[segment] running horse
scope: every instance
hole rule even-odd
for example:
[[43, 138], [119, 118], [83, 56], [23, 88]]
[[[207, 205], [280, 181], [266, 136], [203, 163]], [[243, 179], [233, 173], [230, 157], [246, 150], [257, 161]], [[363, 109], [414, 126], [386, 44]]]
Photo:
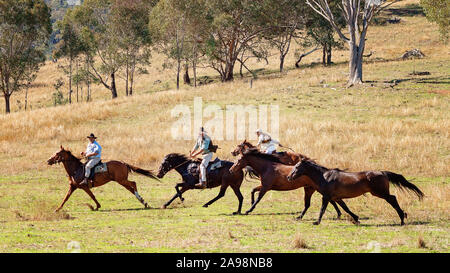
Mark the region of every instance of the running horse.
[[[176, 198], [180, 198], [181, 201], [184, 201], [182, 194], [187, 191], [193, 189], [203, 189], [195, 185], [199, 180], [198, 175], [193, 174], [191, 170], [197, 168], [201, 161], [197, 159], [193, 159], [189, 158], [184, 155], [176, 153], [172, 153], [165, 156], [159, 168], [157, 176], [159, 178], [163, 178], [169, 171], [174, 169], [182, 176], [182, 183], [177, 183], [175, 187], [176, 193], [169, 201], [161, 207], [165, 208], [171, 204]], [[243, 198], [240, 188], [244, 177], [244, 171], [239, 171], [234, 173], [230, 173], [229, 169], [233, 164], [233, 162], [222, 160], [221, 162], [222, 166], [220, 168], [208, 173], [207, 182], [207, 188], [212, 188], [220, 186], [220, 190], [218, 195], [202, 206], [207, 207], [224, 196], [227, 189], [230, 185], [238, 199], [239, 202], [237, 211], [233, 212], [233, 215], [241, 214]], [[208, 164], [213, 164], [213, 161]]]
[[[271, 155], [275, 156], [282, 163], [286, 165], [294, 165], [303, 159], [308, 159], [308, 157], [304, 155], [299, 153], [283, 152], [278, 152]], [[310, 206], [311, 197], [316, 190], [310, 186], [304, 186], [304, 209], [301, 214], [297, 219], [301, 220]], [[244, 140], [241, 144], [237, 145], [237, 147], [231, 152], [233, 156], [241, 155], [245, 152], [249, 150], [254, 150], [258, 148], [246, 140]], [[271, 190], [282, 190], [280, 191], [294, 190], [299, 188], [301, 184], [293, 184], [287, 187], [282, 187], [276, 186], [271, 188]], [[260, 191], [263, 186], [262, 184], [252, 189], [251, 195], [251, 204], [253, 204], [255, 200], [255, 193]], [[260, 179], [260, 175], [255, 172], [252, 168], [247, 166], [249, 175], [252, 179], [255, 176]], [[336, 204], [332, 203], [337, 213], [337, 219], [340, 219], [341, 215], [341, 212]]]
[[[120, 161], [106, 161], [107, 170], [106, 172], [96, 173], [93, 179], [93, 183], [92, 187], [99, 187], [111, 181], [115, 181], [117, 182], [128, 190], [143, 204], [145, 208], [150, 207], [138, 193], [136, 183], [128, 180], [128, 174], [131, 172], [135, 172], [142, 175], [158, 180], [151, 171], [145, 170]], [[56, 152], [51, 158], [47, 160], [48, 165], [52, 165], [58, 163], [62, 163], [69, 177], [69, 189], [65, 197], [59, 207], [54, 211], [57, 212], [62, 208], [75, 190], [79, 188], [82, 189], [92, 198], [96, 205], [96, 209], [90, 208], [97, 211], [101, 206], [88, 186], [80, 186], [80, 184], [84, 178], [84, 165], [79, 158], [73, 155], [70, 151], [65, 149], [61, 146], [59, 151]], [[93, 168], [91, 172], [95, 172]]]
[[313, 224], [317, 225], [320, 224], [323, 215], [326, 209], [328, 202], [336, 201], [352, 216], [356, 223], [358, 223], [358, 217], [349, 211], [347, 207], [342, 205], [342, 199], [358, 197], [368, 192], [375, 196], [385, 200], [396, 210], [401, 220], [401, 225], [404, 225], [404, 218], [407, 218], [407, 214], [400, 207], [395, 196], [390, 194], [389, 189], [389, 182], [401, 189], [406, 189], [415, 193], [420, 201], [424, 195], [418, 187], [408, 181], [402, 175], [387, 171], [374, 171], [352, 172], [347, 172], [337, 169], [329, 169], [310, 160], [305, 159], [295, 165], [288, 177], [289, 180], [293, 182], [299, 177], [308, 177], [314, 182], [313, 186], [323, 195], [321, 208], [318, 220]]
[[[261, 184], [258, 197], [252, 204], [251, 208], [245, 213], [248, 214], [253, 211], [256, 206], [261, 200], [265, 193], [270, 190], [287, 191], [297, 189], [301, 187], [310, 186], [312, 183], [308, 177], [302, 176], [291, 182], [286, 177], [291, 173], [294, 168], [294, 166], [283, 164], [276, 155], [262, 153], [258, 150], [254, 148], [245, 151], [230, 169], [231, 173], [236, 172], [241, 170], [247, 166], [250, 166], [261, 178]], [[309, 201], [312, 194], [315, 190], [314, 188], [310, 187], [312, 192], [309, 196], [309, 200], [306, 199], [306, 193], [305, 196], [305, 207], [301, 215], [296, 219], [300, 220], [303, 217], [310, 205]], [[338, 213], [338, 217], [340, 216], [340, 212], [335, 203], [334, 206]]]

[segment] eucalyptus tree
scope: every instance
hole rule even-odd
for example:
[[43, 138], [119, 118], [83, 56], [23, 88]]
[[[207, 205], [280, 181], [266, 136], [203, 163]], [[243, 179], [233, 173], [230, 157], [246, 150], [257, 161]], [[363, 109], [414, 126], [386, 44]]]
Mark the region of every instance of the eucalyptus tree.
[[5, 101], [5, 112], [10, 114], [10, 98], [13, 93], [27, 87], [39, 69], [39, 65], [45, 61], [45, 46], [52, 32], [50, 9], [47, 6], [43, 0], [0, 0], [0, 90], [2, 91]]
[[363, 70], [362, 66], [363, 62], [363, 55], [367, 38], [366, 38], [369, 25], [375, 14], [380, 10], [398, 1], [388, 2], [384, 0], [342, 0], [339, 6], [341, 13], [345, 20], [348, 33], [346, 36], [340, 28], [339, 28], [337, 19], [331, 10], [329, 2], [333, 0], [306, 0], [307, 4], [316, 12], [328, 21], [341, 39], [348, 44], [349, 50], [349, 73], [347, 85], [349, 87], [356, 84], [361, 84], [363, 80]]

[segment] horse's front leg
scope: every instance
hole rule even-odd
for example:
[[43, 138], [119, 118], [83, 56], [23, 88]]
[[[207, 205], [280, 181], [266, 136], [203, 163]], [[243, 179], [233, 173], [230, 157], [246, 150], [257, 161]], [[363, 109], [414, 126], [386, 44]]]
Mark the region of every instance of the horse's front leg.
[[[185, 183], [180, 183], [176, 185], [175, 188], [177, 192], [176, 193], [171, 199], [162, 206], [163, 209], [167, 208], [176, 198], [180, 197], [181, 201], [184, 201], [184, 198], [182, 198], [182, 194], [189, 189], [186, 185]], [[181, 190], [178, 189], [178, 187], [181, 187]]]
[[182, 193], [185, 191], [180, 191], [179, 187], [183, 187], [182, 188], [185, 186], [185, 182], [180, 183], [176, 184], [175, 189], [177, 193], [177, 197], [179, 197], [182, 203], [183, 201], [184, 203], [184, 198], [182, 197]]
[[82, 188], [91, 198], [96, 204], [96, 207], [97, 208], [93, 209], [97, 211], [100, 207], [101, 209], [101, 206], [92, 192], [89, 188], [90, 187], [84, 186], [86, 187], [82, 187]]
[[224, 196], [227, 188], [228, 186], [228, 184], [222, 184], [218, 195], [214, 198], [202, 206], [206, 208], [207, 207], [216, 201]]
[[317, 221], [312, 224], [317, 225], [319, 225], [323, 216], [323, 215], [326, 210], [326, 208], [330, 200], [330, 198], [329, 197], [324, 195], [322, 199], [322, 206], [320, 212], [319, 217]]
[[54, 212], [57, 212], [62, 209], [62, 208], [66, 202], [70, 197], [75, 190], [76, 190], [76, 186], [75, 186], [71, 184], [69, 185], [69, 189], [65, 197], [60, 205]]

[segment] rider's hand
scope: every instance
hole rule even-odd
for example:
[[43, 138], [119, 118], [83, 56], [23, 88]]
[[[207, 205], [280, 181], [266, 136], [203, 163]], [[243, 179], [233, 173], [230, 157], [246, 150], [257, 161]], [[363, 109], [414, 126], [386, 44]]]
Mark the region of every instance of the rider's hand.
[[81, 152], [81, 156], [85, 156], [85, 152]]

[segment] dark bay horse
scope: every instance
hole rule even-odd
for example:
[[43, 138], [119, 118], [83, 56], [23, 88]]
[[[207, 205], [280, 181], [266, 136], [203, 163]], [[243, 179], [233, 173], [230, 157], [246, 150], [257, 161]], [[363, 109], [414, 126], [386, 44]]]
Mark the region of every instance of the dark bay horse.
[[[278, 158], [280, 162], [286, 165], [294, 165], [303, 159], [309, 159], [308, 157], [302, 154], [298, 153], [284, 152], [272, 154]], [[305, 190], [304, 199], [304, 209], [301, 214], [297, 219], [301, 220], [306, 212], [310, 206], [311, 197], [316, 190], [310, 186], [304, 186], [304, 192]], [[238, 145], [232, 153], [233, 156], [241, 155], [245, 152], [249, 150], [253, 150], [258, 149], [248, 141], [244, 140], [241, 144]], [[260, 191], [262, 187], [262, 184], [252, 189], [251, 195], [251, 204], [253, 204], [255, 199], [254, 197], [255, 193]], [[341, 216], [341, 212], [336, 204], [332, 203], [337, 213], [337, 217], [339, 220]], [[259, 178], [261, 177], [253, 170], [249, 171], [250, 177], [254, 178], [255, 174]], [[278, 190], [278, 186], [271, 189], [274, 190]], [[290, 190], [294, 190], [298, 188], [292, 187]], [[284, 190], [288, 190], [290, 189], [282, 189]]]
[[[271, 154], [265, 154], [260, 152], [256, 149], [251, 149], [244, 152], [236, 162], [230, 169], [231, 172], [235, 172], [240, 171], [247, 166], [249, 166], [256, 171], [256, 173], [260, 175], [261, 179], [261, 185], [258, 197], [252, 204], [251, 208], [245, 213], [247, 214], [253, 211], [256, 206], [260, 201], [267, 191], [271, 190], [284, 191], [292, 190], [307, 186], [312, 184], [309, 178], [305, 176], [300, 177], [291, 182], [286, 178], [293, 170], [294, 166], [282, 164], [278, 157]], [[301, 215], [301, 216], [296, 219], [301, 219], [306, 212], [310, 204], [305, 200], [305, 207]], [[337, 209], [337, 205], [333, 204], [338, 212], [338, 216], [341, 212]], [[312, 192], [316, 190], [311, 187]], [[309, 195], [309, 199], [312, 194]]]
[[[158, 178], [162, 178], [168, 172], [174, 168], [182, 177], [182, 182], [175, 185], [176, 193], [166, 204], [162, 205], [164, 209], [171, 204], [176, 198], [180, 198], [181, 202], [185, 199], [181, 195], [188, 190], [195, 189], [202, 189], [194, 185], [198, 182], [198, 177], [191, 174], [188, 169], [191, 164], [200, 164], [200, 160], [195, 160], [188, 158], [184, 155], [176, 153], [172, 153], [165, 156], [159, 168], [157, 176]], [[207, 184], [207, 188], [213, 188], [221, 185], [220, 190], [218, 195], [202, 206], [207, 207], [225, 195], [226, 190], [230, 185], [239, 200], [238, 210], [232, 214], [241, 214], [241, 212], [243, 197], [240, 191], [240, 187], [242, 183], [244, 175], [242, 170], [234, 173], [230, 173], [229, 168], [234, 164], [229, 161], [222, 161], [222, 167], [216, 171], [208, 174]]]
[[[336, 200], [340, 205], [343, 199], [356, 197], [368, 192], [375, 196], [386, 200], [397, 212], [401, 220], [401, 225], [404, 225], [404, 219], [407, 215], [400, 207], [395, 196], [390, 194], [389, 189], [389, 182], [403, 189], [409, 190], [416, 194], [420, 200], [425, 196], [419, 188], [405, 179], [402, 175], [387, 171], [345, 172], [335, 168], [331, 170], [312, 161], [306, 159], [296, 164], [288, 178], [294, 183], [298, 177], [309, 177], [314, 184], [312, 185], [323, 195], [322, 202], [322, 206], [318, 220], [314, 224], [319, 225], [328, 203]], [[347, 207], [343, 207], [358, 223], [358, 217], [350, 212]]]
[[[93, 179], [93, 187], [99, 187], [111, 181], [115, 181], [117, 182], [128, 190], [147, 208], [148, 204], [144, 200], [138, 193], [136, 183], [128, 180], [128, 174], [132, 171], [145, 176], [158, 180], [150, 171], [139, 168], [120, 161], [111, 161], [107, 162], [107, 172], [101, 173], [96, 173]], [[68, 150], [66, 150], [61, 146], [59, 151], [54, 154], [47, 162], [50, 166], [57, 163], [62, 163], [69, 177], [69, 189], [62, 203], [55, 211], [59, 211], [64, 205], [74, 191], [78, 188], [83, 189], [93, 200], [96, 204], [96, 210], [98, 210], [101, 206], [88, 186], [79, 186], [84, 177], [84, 168], [83, 163]]]

